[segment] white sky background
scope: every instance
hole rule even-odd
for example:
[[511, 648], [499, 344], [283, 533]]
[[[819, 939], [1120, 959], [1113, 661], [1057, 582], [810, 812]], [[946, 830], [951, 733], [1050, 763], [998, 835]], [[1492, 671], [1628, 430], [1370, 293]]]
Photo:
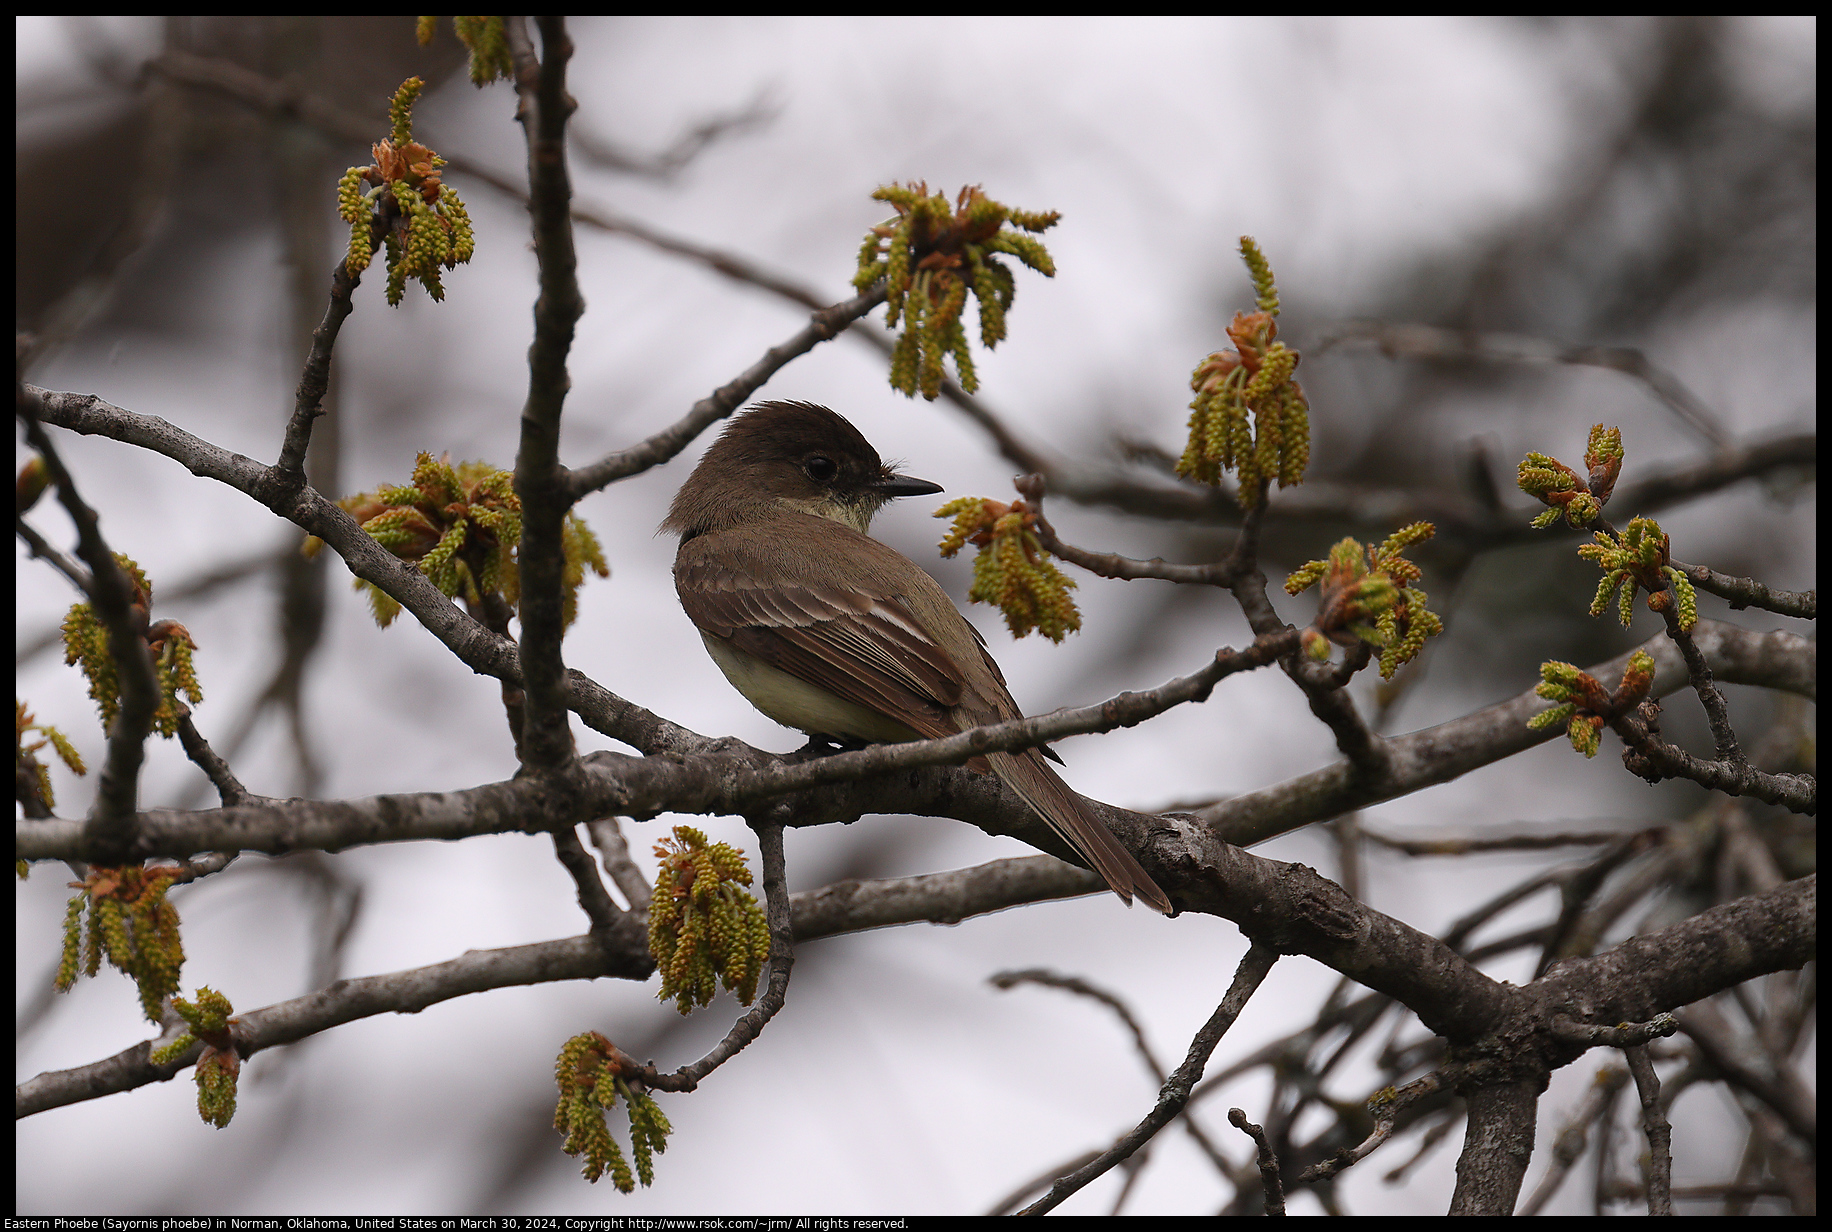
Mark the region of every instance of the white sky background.
[[[978, 184], [1012, 206], [1059, 210], [1053, 282], [1021, 272], [1009, 342], [978, 360], [985, 398], [1027, 436], [1069, 454], [1096, 449], [1115, 426], [1179, 450], [1193, 364], [1222, 343], [1218, 286], [1242, 309], [1252, 294], [1233, 247], [1250, 232], [1271, 256], [1285, 304], [1342, 313], [1416, 253], [1449, 247], [1538, 199], [1589, 109], [1615, 89], [1597, 49], [1517, 23], [1469, 20], [675, 19], [574, 22], [576, 122], [638, 150], [766, 91], [781, 109], [770, 126], [718, 143], [674, 182], [658, 185], [576, 169], [579, 196], [751, 258], [843, 298], [863, 230], [888, 212], [868, 194], [889, 179]], [[1231, 923], [1205, 918], [1166, 922], [1102, 896], [938, 928], [906, 928], [805, 946], [783, 1015], [695, 1096], [661, 1097], [677, 1131], [652, 1188], [627, 1197], [582, 1183], [557, 1143], [518, 1166], [543, 1178], [520, 1213], [976, 1213], [1040, 1170], [1108, 1142], [1150, 1109], [1156, 1090], [1108, 1013], [1053, 991], [989, 989], [991, 972], [1038, 965], [1086, 977], [1128, 998], [1170, 1066], [1216, 1004], [1246, 944]], [[604, 980], [464, 997], [411, 1017], [371, 1018], [249, 1063], [235, 1124], [221, 1133], [197, 1122], [188, 1072], [179, 1081], [28, 1118], [17, 1136], [18, 1213], [459, 1213], [500, 1168], [498, 1135], [551, 1114], [553, 1053], [580, 1029], [638, 1040], [673, 1013], [646, 989]], [[346, 491], [403, 479], [418, 448], [511, 463], [524, 387], [533, 285], [525, 215], [458, 176], [479, 233], [478, 259], [446, 278], [447, 302], [387, 309], [372, 276], [340, 341]], [[805, 311], [623, 239], [579, 231], [580, 274], [588, 304], [572, 359], [565, 460], [581, 465], [659, 429], [802, 325]], [[495, 693], [408, 621], [378, 632], [334, 566], [331, 621], [311, 686], [333, 796], [462, 788], [514, 773]], [[82, 339], [33, 376], [49, 388], [86, 390], [264, 460], [274, 457], [300, 357], [281, 353], [276, 244], [259, 238], [199, 274], [189, 339], [127, 334]], [[582, 505], [615, 570], [586, 587], [567, 659], [612, 690], [688, 726], [786, 751], [802, 741], [746, 707], [712, 667], [671, 593], [672, 542], [651, 534], [701, 447]], [[344, 854], [367, 896], [344, 973], [364, 976], [583, 931], [571, 888], [545, 840], [507, 836], [450, 845], [395, 845]], [[1088, 794], [1136, 807], [1266, 786], [1334, 759], [1329, 737], [1277, 673], [1260, 672], [1143, 728], [1064, 746], [1069, 781]], [[242, 496], [123, 446], [60, 440], [111, 541], [164, 583], [283, 534]], [[1101, 664], [1149, 604], [1139, 586], [1081, 579], [1088, 630], [1062, 647], [1010, 640], [994, 614], [973, 610], [1027, 710], [1081, 703], [1190, 672], [1245, 627], [1220, 596], [1164, 627], [1153, 652], [1120, 677]], [[954, 410], [892, 395], [875, 352], [842, 339], [796, 362], [760, 395], [821, 401], [847, 414], [884, 453], [956, 494], [1008, 494], [1011, 469]], [[175, 895], [187, 928], [186, 990], [210, 983], [246, 1009], [304, 993], [306, 911], [257, 875], [234, 875]], [[1631, 816], [1656, 815], [1660, 804], [1626, 783], [1612, 753], [1589, 764], [1551, 746], [1371, 815], [1413, 831], [1596, 813], [1600, 795]], [[266, 675], [271, 597], [244, 590], [244, 602], [183, 618], [202, 645], [200, 728], [215, 739]], [[99, 1059], [148, 1036], [126, 980], [86, 980], [17, 1052], [20, 1077]], [[900, 827], [911, 874], [1025, 851], [945, 820], [871, 819], [789, 839], [791, 888], [817, 886], [862, 828]], [[1476, 864], [1374, 863], [1372, 905], [1432, 932], [1520, 872], [1513, 856]], [[512, 91], [454, 80], [419, 105], [417, 134], [443, 152], [523, 166]], [[1311, 1017], [1334, 974], [1287, 958], [1210, 1064], [1213, 1071]], [[1347, 1174], [1343, 1200], [1354, 1214], [1442, 1212], [1457, 1135], [1397, 1190], [1379, 1180], [1412, 1144]], [[1224, 1194], [1181, 1133], [1164, 1133], [1128, 1213], [1201, 1213]], [[21, 671], [18, 693], [99, 761], [102, 742], [76, 676], [45, 655]], [[1744, 24], [1753, 78], [1780, 91], [1814, 72], [1811, 22]], [[64, 893], [58, 870], [43, 866], [19, 892], [19, 967], [50, 972]], [[1676, 349], [1660, 355], [1745, 433], [1780, 430], [1796, 405], [1748, 398]], [[1530, 424], [1484, 423], [1505, 460], [1531, 447], [1575, 453], [1595, 405], [1579, 400]], [[878, 532], [964, 594], [968, 563], [934, 558], [941, 527], [918, 500], [883, 514]], [[1154, 555], [1150, 527], [1055, 503], [1064, 536], [1095, 549]], [[366, 395], [364, 373], [411, 370], [427, 408], [408, 440]], [[47, 18], [18, 19], [18, 75], [71, 71], [61, 29]], [[72, 596], [27, 562], [17, 608], [22, 637], [56, 622]], [[279, 730], [257, 736], [236, 768], [256, 792], [292, 791]], [[1231, 1104], [1261, 1120], [1265, 1088], [1250, 1082], [1206, 1102], [1198, 1116], [1236, 1160], [1248, 1149], [1224, 1117]], [[731, 1021], [724, 995], [654, 1059], [668, 1069], [698, 1057]], [[152, 749], [143, 799], [167, 802], [195, 778], [175, 746]], [[1324, 841], [1302, 833], [1259, 849], [1333, 873]], [[1403, 729], [1494, 701], [1449, 690]], [[1100, 1214], [1118, 1191], [1115, 1173], [1062, 1209]], [[1676, 1118], [1676, 1183], [1686, 1176], [1698, 1119]], [[1661, 441], [1660, 411], [1633, 390], [1615, 397]], [[686, 819], [753, 852], [736, 819]], [[1314, 405], [1313, 418], [1352, 435], [1351, 406]], [[60, 813], [80, 811], [88, 788], [61, 777]], [[625, 828], [644, 854], [669, 819]], [[1308, 619], [1312, 604], [1275, 597], [1288, 620]]]

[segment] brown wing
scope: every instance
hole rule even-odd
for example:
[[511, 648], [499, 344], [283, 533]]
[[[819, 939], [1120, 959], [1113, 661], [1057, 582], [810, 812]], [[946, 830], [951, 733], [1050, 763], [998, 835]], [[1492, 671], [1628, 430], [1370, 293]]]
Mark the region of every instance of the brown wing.
[[[675, 563], [676, 590], [688, 615], [700, 629], [788, 674], [933, 738], [957, 731], [951, 708], [961, 706], [961, 721], [975, 724], [1018, 715], [985, 645], [932, 579], [889, 547], [840, 525], [805, 515], [784, 514], [765, 527], [702, 534], [683, 541]], [[1137, 861], [1034, 752], [974, 758], [969, 767], [992, 770], [1092, 864], [1124, 900], [1138, 895], [1159, 911], [1170, 913], [1170, 901]], [[978, 655], [987, 670], [966, 700], [967, 679], [956, 656]], [[951, 654], [915, 614], [925, 609], [957, 648]], [[843, 575], [832, 566], [837, 553], [847, 562]]]
[[[870, 593], [879, 587], [845, 588], [822, 584], [807, 566], [806, 551], [853, 545], [837, 540], [823, 545], [824, 532], [811, 543], [748, 543], [728, 535], [706, 535], [684, 542], [675, 567], [677, 591], [685, 611], [696, 626], [780, 670], [932, 737], [954, 733], [947, 711], [961, 700], [964, 677], [955, 659], [926, 633], [900, 595]], [[843, 537], [853, 534], [835, 525]]]

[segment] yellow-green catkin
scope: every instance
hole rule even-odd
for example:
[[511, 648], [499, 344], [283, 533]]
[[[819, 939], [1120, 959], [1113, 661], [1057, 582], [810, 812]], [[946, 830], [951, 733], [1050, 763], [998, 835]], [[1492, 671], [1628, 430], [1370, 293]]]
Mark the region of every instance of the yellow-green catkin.
[[1189, 383], [1195, 396], [1190, 405], [1186, 446], [1175, 470], [1179, 476], [1215, 487], [1225, 471], [1235, 471], [1242, 507], [1257, 505], [1262, 484], [1276, 481], [1281, 488], [1301, 483], [1310, 454], [1308, 403], [1294, 377], [1300, 354], [1277, 340], [1278, 293], [1269, 263], [1252, 237], [1242, 236], [1239, 248], [1256, 290], [1256, 312], [1236, 314], [1227, 331], [1235, 348], [1210, 354], [1194, 370]]
[[[606, 1037], [597, 1032], [586, 1032], [567, 1041], [556, 1060], [555, 1075], [559, 1096], [554, 1119], [555, 1128], [566, 1135], [562, 1150], [573, 1157], [584, 1157], [582, 1175], [593, 1184], [608, 1173], [619, 1191], [630, 1194], [638, 1182], [647, 1187], [653, 1183], [653, 1155], [664, 1153], [673, 1128], [651, 1095], [636, 1079], [639, 1071]], [[606, 1115], [621, 1101], [627, 1111], [634, 1175], [620, 1145], [610, 1133]]]
[[904, 325], [891, 357], [890, 383], [906, 396], [938, 397], [945, 377], [944, 361], [952, 358], [960, 386], [970, 394], [978, 389], [978, 377], [961, 317], [970, 294], [978, 303], [980, 343], [990, 351], [1004, 338], [1016, 287], [1011, 268], [998, 258], [1006, 256], [1047, 277], [1055, 275], [1054, 261], [1036, 234], [1056, 224], [1058, 213], [1018, 211], [988, 198], [978, 186], [963, 187], [952, 206], [941, 192], [929, 194], [926, 183], [881, 186], [873, 195], [897, 211], [894, 218], [870, 230], [859, 250], [854, 286], [863, 293], [881, 279], [885, 282], [888, 326]]
[[409, 279], [418, 280], [435, 302], [444, 298], [441, 272], [469, 261], [475, 250], [475, 238], [468, 212], [453, 188], [443, 183], [441, 172], [445, 159], [412, 138], [412, 111], [424, 85], [417, 76], [402, 83], [390, 104], [391, 136], [372, 145], [372, 164], [348, 168], [338, 182], [337, 197], [340, 217], [351, 226], [344, 267], [351, 277], [359, 276], [373, 260], [377, 233], [385, 243], [388, 302], [398, 306]]
[[983, 498], [967, 497], [946, 503], [933, 516], [954, 518], [951, 528], [938, 545], [943, 557], [952, 557], [970, 541], [980, 548], [973, 563], [973, 583], [969, 591], [969, 601], [987, 603], [999, 608], [1014, 638], [1035, 630], [1059, 644], [1068, 633], [1080, 630], [1083, 618], [1069, 593], [1078, 584], [1056, 567], [1035, 531], [1035, 517], [1022, 500], [1009, 505]]
[[[387, 551], [416, 565], [445, 595], [476, 606], [494, 596], [513, 609], [520, 601], [518, 555], [522, 531], [521, 508], [510, 472], [481, 461], [456, 463], [421, 452], [409, 483], [388, 486], [342, 499], [339, 503]], [[598, 538], [577, 514], [568, 514], [562, 525], [564, 626], [569, 628], [577, 616], [578, 591], [588, 573], [609, 576], [609, 566]], [[385, 628], [400, 611], [399, 604], [365, 579], [357, 578], [355, 587], [369, 598], [378, 624]], [[317, 541], [308, 541], [307, 553], [317, 551]]]
[[649, 947], [663, 980], [657, 999], [673, 1000], [682, 1015], [710, 1002], [719, 982], [746, 1005], [754, 999], [758, 979], [768, 958], [770, 946], [767, 920], [761, 907], [744, 888], [754, 881], [741, 853], [728, 844], [710, 842], [704, 833], [690, 826], [676, 826], [671, 836], [656, 843], [655, 852], [662, 863], [656, 878], [650, 910]]

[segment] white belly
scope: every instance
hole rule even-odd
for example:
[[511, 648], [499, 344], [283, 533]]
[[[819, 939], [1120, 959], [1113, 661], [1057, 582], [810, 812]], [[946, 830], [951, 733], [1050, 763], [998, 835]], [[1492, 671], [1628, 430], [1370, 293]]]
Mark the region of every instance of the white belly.
[[920, 734], [899, 722], [777, 669], [715, 636], [701, 632], [709, 654], [731, 684], [761, 712], [776, 722], [806, 733], [876, 742], [903, 742], [922, 738]]

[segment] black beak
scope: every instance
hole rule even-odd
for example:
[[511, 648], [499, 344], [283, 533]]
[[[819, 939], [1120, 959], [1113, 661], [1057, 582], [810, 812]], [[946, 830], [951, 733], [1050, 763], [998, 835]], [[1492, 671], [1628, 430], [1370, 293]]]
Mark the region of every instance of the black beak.
[[888, 499], [892, 498], [933, 494], [945, 491], [942, 487], [932, 482], [896, 473], [887, 473], [868, 485], [872, 490]]

